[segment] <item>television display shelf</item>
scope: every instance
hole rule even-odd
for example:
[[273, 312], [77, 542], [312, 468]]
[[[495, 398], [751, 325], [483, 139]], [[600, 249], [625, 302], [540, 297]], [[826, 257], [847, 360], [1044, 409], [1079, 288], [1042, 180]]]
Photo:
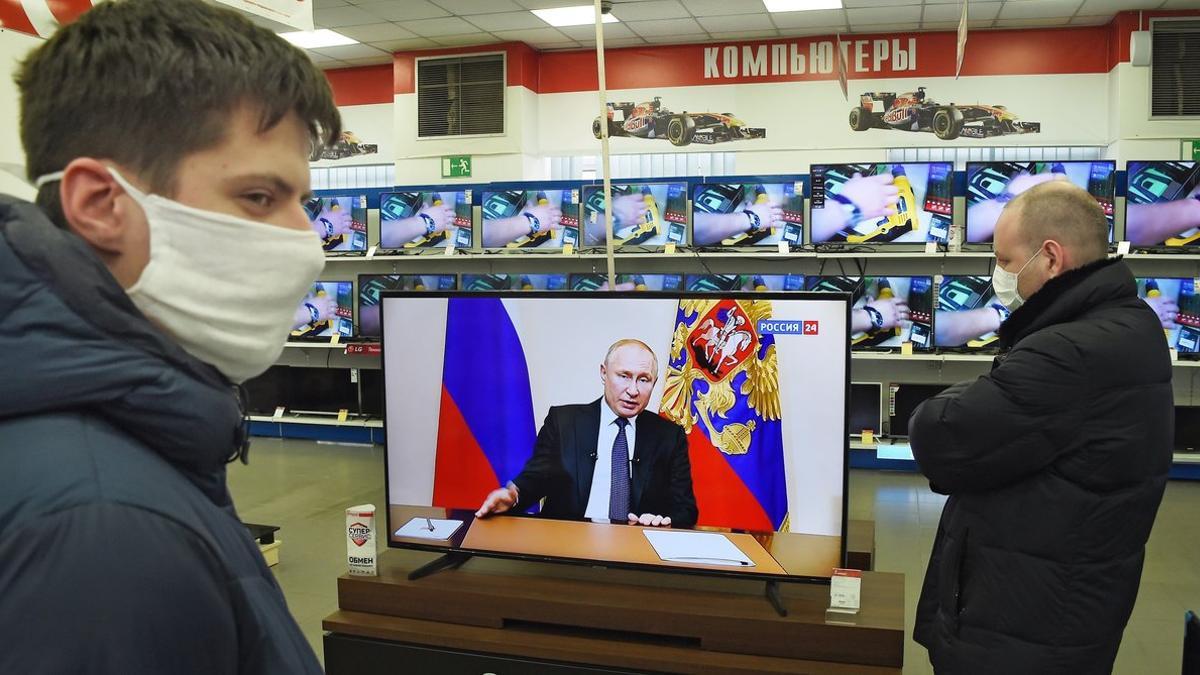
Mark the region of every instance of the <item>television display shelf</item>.
[[286, 342], [284, 347], [294, 349], [298, 348], [307, 349], [326, 349], [345, 350], [346, 346], [350, 341], [354, 341], [353, 338], [345, 338], [338, 343], [322, 342]]
[[[763, 259], [767, 260], [798, 259], [938, 259], [949, 257], [991, 257], [991, 252], [978, 255], [970, 254], [926, 253], [922, 251], [825, 251], [797, 250], [782, 254], [773, 249], [724, 251], [697, 251], [684, 247], [674, 253], [656, 252], [614, 252], [614, 258], [628, 260], [678, 259], [698, 257], [708, 259]], [[351, 265], [383, 261], [391, 262], [408, 261], [430, 263], [437, 261], [474, 262], [494, 262], [500, 260], [542, 261], [583, 260], [606, 259], [606, 253], [590, 250], [568, 254], [470, 250], [465, 248], [463, 252], [448, 256], [443, 253], [430, 254], [388, 255], [327, 257], [326, 264]]]
[[1173, 463], [1178, 464], [1200, 464], [1200, 452], [1177, 452], [1173, 454]]
[[379, 419], [349, 419], [339, 423], [335, 414], [326, 416], [285, 413], [281, 418], [268, 415], [251, 415], [249, 418], [251, 422], [256, 422], [324, 426], [334, 426], [368, 428], [383, 428], [383, 421]]

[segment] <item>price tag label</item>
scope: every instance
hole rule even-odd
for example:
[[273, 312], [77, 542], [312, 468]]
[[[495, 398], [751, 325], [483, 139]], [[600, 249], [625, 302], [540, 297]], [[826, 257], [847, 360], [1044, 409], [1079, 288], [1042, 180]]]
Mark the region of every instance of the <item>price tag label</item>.
[[280, 419], [283, 417], [285, 410], [285, 406], [277, 406], [272, 417], [275, 419]]
[[337, 419], [338, 423], [343, 423], [347, 421], [348, 415], [348, 409], [341, 409], [338, 411], [338, 415]]
[[905, 342], [901, 344], [901, 356], [913, 356], [913, 344], [910, 342]]
[[565, 255], [571, 255], [574, 253], [573, 244], [571, 243], [566, 243], [563, 245], [562, 254]]
[[450, 241], [447, 245], [444, 250], [444, 256], [453, 256], [455, 253], [455, 246], [453, 241]]
[[367, 250], [365, 258], [366, 260], [370, 260], [374, 257], [378, 247], [377, 245], [373, 245]]
[[860, 610], [861, 592], [861, 574], [860, 570], [842, 569], [834, 569], [831, 580], [830, 595], [830, 609], [850, 613], [856, 613]]
[[668, 255], [673, 255], [676, 251], [676, 244], [673, 242], [667, 242], [664, 247], [664, 253]]
[[790, 253], [790, 247], [788, 242], [784, 241], [780, 241], [778, 244], [778, 254], [786, 255]]
[[870, 445], [874, 444], [873, 430], [869, 429], [865, 429], [861, 431], [861, 437], [862, 443], [866, 445]]
[[1170, 359], [1173, 363], [1178, 361], [1178, 351], [1174, 348], [1169, 349]]
[[335, 345], [339, 344], [340, 340], [340, 333], [334, 332], [330, 338], [329, 345]]
[[1122, 256], [1128, 255], [1130, 253], [1131, 243], [1128, 241], [1119, 241], [1117, 249], [1117, 255]]
[[925, 249], [925, 254], [935, 254], [938, 252], [937, 247], [937, 242], [929, 241], [931, 242], [926, 242]]

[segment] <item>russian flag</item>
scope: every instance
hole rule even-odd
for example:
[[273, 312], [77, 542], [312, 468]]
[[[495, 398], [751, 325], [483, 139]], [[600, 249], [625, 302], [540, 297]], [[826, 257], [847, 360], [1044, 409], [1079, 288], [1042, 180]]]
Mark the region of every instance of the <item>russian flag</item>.
[[446, 508], [476, 509], [489, 492], [505, 484], [519, 473], [533, 452], [536, 436], [529, 372], [519, 336], [500, 298], [450, 298], [448, 304], [445, 350], [434, 476], [433, 505]]

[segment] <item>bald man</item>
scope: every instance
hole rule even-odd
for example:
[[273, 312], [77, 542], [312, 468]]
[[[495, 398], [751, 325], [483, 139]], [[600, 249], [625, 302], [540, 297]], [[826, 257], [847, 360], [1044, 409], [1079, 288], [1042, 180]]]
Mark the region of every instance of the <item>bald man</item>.
[[646, 409], [658, 374], [658, 360], [651, 348], [639, 340], [623, 339], [610, 346], [599, 369], [604, 395], [591, 403], [552, 407], [538, 436], [533, 453], [520, 474], [506, 486], [490, 492], [475, 516], [482, 518], [510, 511], [520, 513], [544, 499], [539, 515], [550, 518], [660, 527], [692, 528], [699, 517], [693, 487], [686, 438], [681, 427]]
[[1107, 221], [1093, 197], [1070, 183], [1053, 182], [1034, 187], [1011, 201], [995, 225], [995, 291], [1014, 313], [1000, 327], [1000, 352], [989, 374], [953, 387], [917, 408], [909, 425], [913, 454], [934, 491], [948, 495], [918, 606], [914, 638], [926, 647], [937, 673], [1110, 673], [1138, 589], [1146, 543], [1162, 496], [1171, 460], [1173, 436], [1172, 368], [1159, 320], [1138, 296], [1134, 278], [1124, 261], [1107, 258]]

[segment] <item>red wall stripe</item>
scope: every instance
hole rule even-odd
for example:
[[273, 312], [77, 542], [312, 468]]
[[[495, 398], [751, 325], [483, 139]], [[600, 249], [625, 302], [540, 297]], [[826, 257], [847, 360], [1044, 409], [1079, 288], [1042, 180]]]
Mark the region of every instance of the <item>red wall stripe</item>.
[[539, 66], [539, 53], [524, 43], [502, 43], [471, 47], [425, 50], [395, 53], [394, 58], [394, 71], [393, 94], [407, 94], [415, 92], [415, 75], [416, 59], [422, 57], [490, 53], [504, 51], [507, 56], [507, 86], [523, 86], [533, 91], [538, 92]]
[[389, 64], [382, 65], [328, 70], [325, 73], [333, 91], [336, 105], [342, 106], [389, 103], [394, 100], [391, 83], [393, 66]]
[[21, 5], [20, 0], [0, 0], [0, 28], [8, 29], [36, 36], [36, 32], [25, 11]]
[[52, 14], [61, 26], [74, 22], [81, 15], [93, 7], [91, 0], [46, 0], [49, 8]]

